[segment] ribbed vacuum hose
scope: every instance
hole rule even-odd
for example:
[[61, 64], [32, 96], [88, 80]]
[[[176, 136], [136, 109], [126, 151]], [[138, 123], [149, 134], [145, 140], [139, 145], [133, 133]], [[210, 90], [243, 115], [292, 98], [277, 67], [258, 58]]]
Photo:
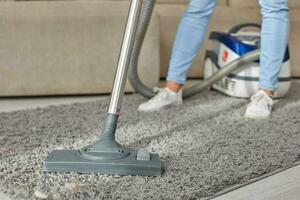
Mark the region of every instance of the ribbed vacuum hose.
[[[152, 89], [146, 86], [140, 79], [138, 72], [138, 62], [141, 49], [145, 36], [151, 17], [155, 3], [155, 0], [143, 0], [142, 10], [140, 16], [134, 44], [132, 56], [130, 62], [128, 75], [128, 79], [135, 91], [147, 98], [152, 98], [155, 94]], [[217, 82], [221, 80], [224, 76], [228, 75], [233, 71], [244, 65], [244, 64], [258, 60], [260, 55], [260, 50], [255, 51], [251, 52], [230, 63], [224, 67], [207, 79], [202, 82], [191, 87], [183, 90], [183, 98], [190, 97], [203, 91], [207, 89]]]
[[260, 52], [261, 51], [257, 50], [249, 53], [230, 63], [223, 67], [214, 74], [207, 79], [202, 82], [191, 87], [183, 90], [183, 98], [187, 98], [192, 96], [207, 89], [213, 85], [215, 83], [219, 81], [224, 77], [228, 75], [239, 68], [246, 65], [244, 65], [244, 64], [256, 61], [260, 58]]
[[128, 71], [128, 79], [135, 91], [139, 93], [143, 96], [147, 98], [152, 98], [155, 94], [152, 89], [148, 87], [141, 81], [139, 76], [138, 73], [138, 62], [145, 35], [150, 22], [153, 11], [154, 6], [155, 4], [155, 0], [143, 0], [142, 10], [141, 11], [139, 19], [137, 31], [132, 54]]

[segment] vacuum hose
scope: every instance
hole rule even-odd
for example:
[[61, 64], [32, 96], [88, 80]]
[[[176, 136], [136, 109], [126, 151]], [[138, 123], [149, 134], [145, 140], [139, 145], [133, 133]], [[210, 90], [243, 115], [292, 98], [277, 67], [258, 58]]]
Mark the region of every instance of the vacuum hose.
[[261, 51], [257, 50], [251, 52], [228, 64], [224, 67], [223, 67], [207, 79], [206, 80], [187, 89], [183, 90], [183, 98], [191, 97], [192, 96], [207, 89], [220, 80], [224, 77], [228, 75], [233, 71], [241, 67], [241, 66], [245, 66], [244, 64], [258, 60], [260, 56], [260, 52]]
[[139, 93], [143, 96], [147, 98], [152, 98], [155, 94], [152, 89], [146, 86], [141, 80], [138, 74], [138, 62], [145, 35], [150, 22], [154, 7], [155, 3], [155, 0], [143, 0], [142, 9], [140, 13], [137, 30], [132, 53], [128, 71], [128, 79], [135, 91]]
[[[143, 0], [142, 9], [140, 15], [137, 29], [136, 36], [134, 43], [133, 50], [130, 62], [128, 75], [128, 79], [135, 91], [147, 98], [153, 97], [156, 93], [150, 88], [145, 85], [141, 80], [138, 74], [138, 62], [141, 49], [145, 36], [151, 17], [155, 3], [155, 0]], [[207, 89], [220, 80], [225, 76], [230, 74], [233, 71], [239, 68], [245, 64], [250, 62], [257, 61], [260, 55], [260, 50], [255, 51], [251, 52], [230, 63], [221, 69], [206, 80], [189, 88], [183, 90], [183, 98], [190, 97]]]

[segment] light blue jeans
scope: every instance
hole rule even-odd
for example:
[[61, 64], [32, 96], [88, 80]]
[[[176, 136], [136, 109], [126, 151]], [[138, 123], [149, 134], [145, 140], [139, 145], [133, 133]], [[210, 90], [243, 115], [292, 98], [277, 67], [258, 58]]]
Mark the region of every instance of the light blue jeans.
[[[280, 71], [286, 48], [288, 42], [289, 28], [289, 17], [288, 0], [259, 0], [261, 7], [262, 20], [261, 43], [260, 74], [260, 78], [259, 85], [261, 89], [263, 89], [275, 91], [278, 85], [278, 75]], [[209, 22], [215, 6], [216, 4], [216, 0], [190, 0], [187, 10], [185, 12], [177, 33], [172, 52], [167, 79], [167, 80], [176, 82], [183, 85], [186, 81], [188, 71], [191, 66], [193, 61], [202, 45], [205, 38]]]

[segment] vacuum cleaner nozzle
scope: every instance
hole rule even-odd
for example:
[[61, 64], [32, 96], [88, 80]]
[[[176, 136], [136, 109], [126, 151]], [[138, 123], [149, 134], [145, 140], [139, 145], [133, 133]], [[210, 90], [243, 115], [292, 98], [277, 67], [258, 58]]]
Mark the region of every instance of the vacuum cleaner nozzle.
[[159, 176], [161, 173], [161, 165], [160, 160], [157, 154], [144, 153], [147, 151], [142, 149], [138, 151], [130, 150], [128, 154], [122, 158], [118, 159], [88, 159], [82, 154], [80, 150], [57, 150], [52, 152], [43, 163], [43, 171], [50, 172], [67, 172], [90, 173], [108, 174], [121, 175], [132, 175], [155, 176]]
[[159, 176], [161, 173], [161, 164], [159, 156], [151, 153], [146, 149], [130, 150], [120, 145], [115, 139], [115, 134], [117, 126], [118, 115], [114, 114], [108, 114], [105, 125], [99, 140], [93, 144], [85, 147], [79, 150], [56, 150], [50, 153], [50, 154], [43, 163], [43, 171], [50, 172], [67, 172], [90, 173], [121, 175], [130, 175], [153, 176]]
[[99, 140], [94, 143], [79, 150], [56, 150], [50, 153], [50, 154], [43, 163], [43, 171], [50, 172], [68, 172], [91, 173], [122, 175], [132, 175], [155, 176], [159, 176], [161, 173], [161, 164], [159, 156], [151, 153], [146, 149], [132, 150], [122, 146], [115, 140], [115, 136], [119, 114], [108, 113], [107, 119]]

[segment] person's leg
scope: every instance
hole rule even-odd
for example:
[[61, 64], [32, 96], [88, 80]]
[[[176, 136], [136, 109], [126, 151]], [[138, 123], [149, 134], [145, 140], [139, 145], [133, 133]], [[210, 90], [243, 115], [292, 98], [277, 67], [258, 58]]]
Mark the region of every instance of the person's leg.
[[247, 107], [245, 114], [246, 117], [253, 118], [264, 118], [270, 116], [272, 109], [273, 101], [270, 97], [274, 96], [274, 94], [278, 86], [278, 75], [281, 69], [282, 64], [288, 41], [289, 29], [289, 17], [288, 0], [259, 0], [261, 7], [261, 11], [263, 19], [262, 29], [261, 34], [261, 45], [260, 68], [260, 76], [259, 85], [260, 91], [251, 98], [251, 102]]
[[281, 69], [282, 63], [286, 49], [288, 41], [289, 31], [289, 17], [288, 0], [260, 0], [261, 10], [262, 15], [263, 19], [261, 35], [261, 47], [260, 70], [260, 78], [259, 85], [260, 89], [265, 90], [270, 96], [274, 95], [278, 85], [278, 75]]
[[182, 93], [181, 86], [185, 83], [186, 79], [187, 73], [192, 64], [193, 60], [196, 56], [205, 38], [209, 21], [216, 3], [216, 0], [190, 0], [188, 7], [184, 15], [178, 30], [173, 48], [167, 77], [167, 81], [166, 85], [164, 89], [156, 89], [158, 92], [153, 98], [139, 106], [138, 110], [146, 112], [157, 111], [165, 107], [173, 105], [180, 105], [182, 102]]
[[210, 19], [214, 9], [217, 0], [191, 0], [187, 9], [184, 14], [177, 33], [173, 48], [168, 71], [166, 87], [174, 91], [178, 92], [186, 81], [187, 73], [192, 64], [192, 63], [204, 41]]

